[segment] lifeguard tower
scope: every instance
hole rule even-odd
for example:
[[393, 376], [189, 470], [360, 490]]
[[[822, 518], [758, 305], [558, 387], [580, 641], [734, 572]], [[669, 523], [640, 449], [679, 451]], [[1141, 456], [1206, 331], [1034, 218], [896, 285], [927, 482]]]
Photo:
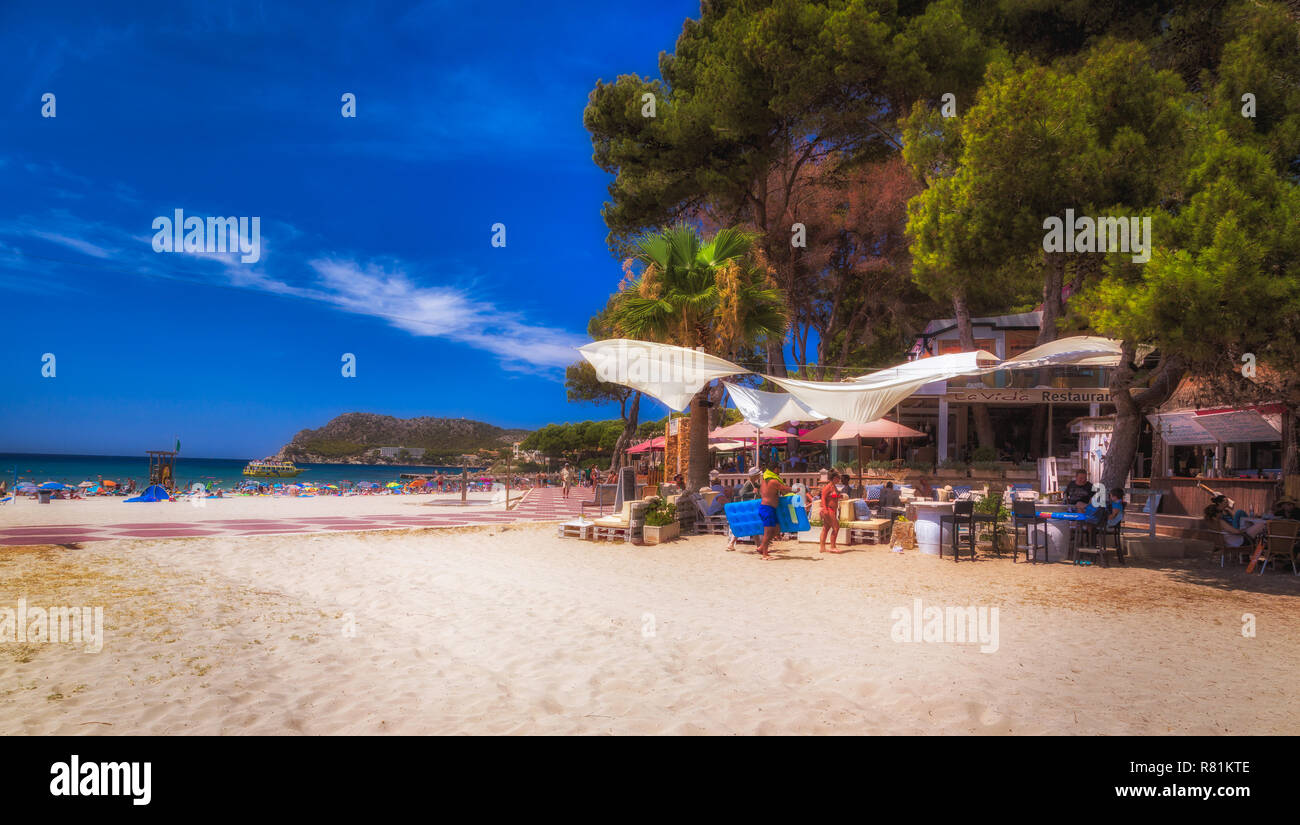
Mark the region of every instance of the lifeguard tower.
[[147, 451], [150, 465], [149, 470], [149, 485], [161, 485], [170, 492], [175, 489], [175, 463], [178, 452], [174, 451]]

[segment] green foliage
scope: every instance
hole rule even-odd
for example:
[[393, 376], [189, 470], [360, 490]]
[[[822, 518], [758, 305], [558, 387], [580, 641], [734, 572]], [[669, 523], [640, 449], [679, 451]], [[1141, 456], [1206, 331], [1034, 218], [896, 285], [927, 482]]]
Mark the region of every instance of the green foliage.
[[582, 459], [593, 453], [607, 454], [612, 451], [624, 425], [621, 418], [597, 422], [590, 421], [561, 424], [549, 424], [531, 434], [522, 442], [521, 447], [528, 450], [537, 450], [548, 456], [557, 458]]
[[997, 450], [990, 446], [979, 446], [972, 451], [971, 456], [972, 466], [976, 463], [996, 463], [997, 459]]
[[967, 471], [969, 467], [967, 463], [956, 459], [946, 459], [938, 464], [938, 469], [943, 470], [963, 472]]
[[330, 439], [318, 439], [302, 442], [299, 446], [301, 451], [329, 458], [351, 457], [363, 454], [368, 448], [364, 445], [344, 440]]
[[1008, 520], [1010, 517], [1010, 512], [1003, 504], [1001, 493], [993, 492], [975, 503], [974, 511], [979, 514], [988, 515], [995, 515], [999, 522]]
[[645, 509], [645, 524], [649, 526], [664, 526], [674, 523], [677, 519], [676, 506], [657, 496]]

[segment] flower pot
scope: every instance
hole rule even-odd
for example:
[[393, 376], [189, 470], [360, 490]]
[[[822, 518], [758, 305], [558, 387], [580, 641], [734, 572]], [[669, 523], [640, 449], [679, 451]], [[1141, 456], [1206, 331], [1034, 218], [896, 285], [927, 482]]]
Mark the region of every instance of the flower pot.
[[653, 525], [645, 525], [643, 529], [643, 539], [646, 544], [659, 544], [680, 537], [680, 526], [676, 521], [670, 524], [657, 526]]

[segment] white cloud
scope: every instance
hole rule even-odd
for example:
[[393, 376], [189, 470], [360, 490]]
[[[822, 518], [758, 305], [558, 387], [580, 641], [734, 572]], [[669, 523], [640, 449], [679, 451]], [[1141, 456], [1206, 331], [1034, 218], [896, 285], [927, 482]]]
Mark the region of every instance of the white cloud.
[[362, 265], [353, 260], [326, 258], [309, 261], [309, 265], [319, 275], [318, 299], [345, 311], [384, 319], [393, 326], [417, 336], [444, 338], [489, 352], [499, 357], [506, 368], [558, 368], [573, 363], [577, 357], [576, 348], [587, 340], [564, 330], [527, 323], [518, 313], [502, 309], [490, 302], [472, 298], [465, 292], [454, 287], [431, 287], [416, 285], [402, 269], [389, 269], [373, 264]]

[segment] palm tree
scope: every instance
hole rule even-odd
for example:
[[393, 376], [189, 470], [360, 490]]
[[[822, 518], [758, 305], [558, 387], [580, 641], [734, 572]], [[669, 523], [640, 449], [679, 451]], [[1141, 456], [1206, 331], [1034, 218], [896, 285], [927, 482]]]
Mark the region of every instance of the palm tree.
[[[627, 283], [612, 308], [612, 322], [618, 333], [626, 337], [692, 348], [700, 347], [718, 357], [735, 358], [739, 351], [769, 337], [783, 337], [789, 320], [783, 293], [771, 284], [764, 269], [754, 260], [754, 236], [737, 229], [721, 229], [707, 243], [693, 226], [676, 226], [641, 237], [633, 260], [643, 266], [640, 276]], [[708, 481], [708, 386], [692, 398], [689, 440], [689, 486], [696, 490]]]

